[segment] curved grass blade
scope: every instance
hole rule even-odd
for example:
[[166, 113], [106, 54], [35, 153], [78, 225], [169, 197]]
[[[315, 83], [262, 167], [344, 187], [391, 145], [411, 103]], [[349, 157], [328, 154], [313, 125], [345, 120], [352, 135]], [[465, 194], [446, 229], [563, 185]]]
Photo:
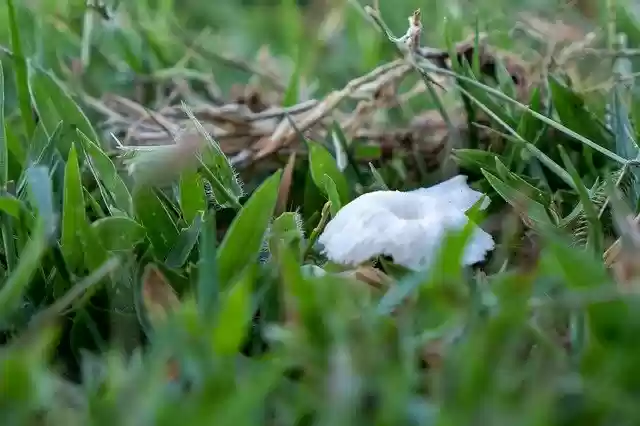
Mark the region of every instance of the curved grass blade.
[[156, 193], [153, 188], [147, 187], [142, 187], [134, 194], [134, 210], [139, 222], [145, 229], [146, 235], [150, 242], [154, 253], [157, 259], [165, 260], [175, 244], [179, 235], [178, 229], [172, 215]]
[[537, 147], [523, 139], [510, 125], [506, 123], [489, 108], [476, 98], [469, 92], [462, 88], [458, 89], [488, 115], [499, 124], [512, 136], [518, 141], [523, 144], [528, 151], [538, 158], [538, 160], [553, 172], [569, 186], [573, 188], [574, 182], [570, 175], [549, 157], [540, 150]]
[[165, 262], [166, 266], [172, 268], [180, 268], [184, 265], [197, 243], [199, 238], [203, 222], [203, 211], [198, 211], [191, 224], [188, 228], [182, 230], [175, 245], [169, 253]]
[[527, 216], [535, 225], [544, 227], [552, 222], [544, 206], [528, 197], [517, 189], [510, 186], [496, 177], [486, 170], [482, 169], [482, 173], [494, 189], [504, 200], [518, 211], [524, 212]]
[[211, 136], [186, 104], [183, 102], [182, 107], [188, 116], [198, 132], [207, 142], [206, 147], [202, 152], [201, 160], [207, 168], [214, 172], [217, 179], [233, 199], [238, 200], [244, 195], [242, 184], [233, 166], [216, 141]]
[[133, 216], [133, 202], [131, 194], [126, 185], [120, 176], [113, 162], [105, 152], [98, 145], [79, 129], [77, 129], [77, 133], [80, 137], [80, 141], [84, 150], [85, 156], [90, 166], [90, 169], [96, 181], [106, 189], [106, 194], [101, 191], [105, 204], [110, 208], [113, 201], [118, 210], [125, 212], [128, 216]]
[[345, 204], [350, 201], [349, 188], [346, 179], [338, 167], [334, 158], [322, 145], [314, 142], [309, 142], [309, 156], [310, 170], [312, 178], [317, 187], [328, 197], [332, 196], [331, 192], [328, 188], [325, 176], [328, 176], [335, 184], [328, 187], [335, 187], [341, 204]]
[[576, 188], [586, 216], [589, 223], [588, 232], [589, 236], [587, 242], [587, 247], [595, 253], [600, 254], [604, 252], [604, 237], [601, 224], [599, 218], [598, 210], [592, 202], [587, 189], [581, 179], [578, 172], [572, 163], [565, 149], [559, 145], [558, 148], [566, 168], [574, 180]]
[[549, 126], [573, 138], [595, 150], [614, 161], [622, 165], [626, 164], [629, 160], [622, 157], [601, 146], [589, 139], [575, 132], [563, 125], [535, 111], [518, 101], [511, 98], [498, 90], [467, 77], [454, 72], [437, 67], [432, 64], [427, 63], [423, 61], [419, 65], [427, 72], [445, 75], [457, 78], [484, 90], [488, 93], [499, 99], [512, 104], [525, 111]]
[[[46, 131], [51, 136], [60, 121], [69, 126], [75, 126], [86, 135], [94, 141], [99, 141], [100, 139], [90, 122], [84, 113], [68, 92], [64, 85], [54, 75], [39, 68], [35, 65], [29, 62], [29, 80], [32, 99], [40, 119], [43, 123]], [[59, 146], [64, 159], [66, 158], [71, 138], [69, 138], [64, 145]]]

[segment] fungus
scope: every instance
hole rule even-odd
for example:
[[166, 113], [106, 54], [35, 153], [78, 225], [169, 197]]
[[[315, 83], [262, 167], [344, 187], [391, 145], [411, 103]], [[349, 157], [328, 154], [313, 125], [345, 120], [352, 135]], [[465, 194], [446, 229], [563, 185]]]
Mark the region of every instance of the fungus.
[[[318, 241], [323, 247], [323, 254], [332, 262], [345, 265], [357, 265], [382, 255], [391, 256], [395, 263], [413, 270], [427, 269], [436, 255], [447, 232], [451, 230], [460, 230], [470, 221], [465, 212], [484, 196], [481, 208], [485, 209], [491, 201], [483, 194], [470, 188], [465, 175], [459, 175], [430, 187], [405, 192], [399, 191], [377, 191], [361, 195], [343, 207], [327, 225]], [[493, 249], [495, 244], [491, 235], [476, 226], [465, 248], [462, 261], [463, 265], [471, 265], [484, 260], [487, 253]]]

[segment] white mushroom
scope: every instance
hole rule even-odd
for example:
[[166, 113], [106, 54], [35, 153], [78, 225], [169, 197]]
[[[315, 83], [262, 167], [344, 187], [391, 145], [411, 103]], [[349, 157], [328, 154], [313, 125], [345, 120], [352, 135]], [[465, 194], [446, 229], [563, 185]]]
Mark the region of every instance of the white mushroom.
[[[448, 230], [461, 230], [469, 220], [464, 213], [485, 195], [470, 188], [466, 183], [467, 177], [462, 174], [434, 186], [406, 192], [396, 191], [377, 191], [361, 195], [343, 207], [327, 225], [319, 239], [319, 243], [323, 245], [323, 252], [331, 262], [347, 265], [356, 265], [381, 255], [391, 256], [395, 263], [413, 270], [427, 269], [436, 255]], [[465, 248], [462, 265], [470, 265], [484, 260], [487, 253], [494, 248], [493, 237], [477, 226]], [[488, 205], [490, 200], [486, 196], [481, 206], [484, 210]]]

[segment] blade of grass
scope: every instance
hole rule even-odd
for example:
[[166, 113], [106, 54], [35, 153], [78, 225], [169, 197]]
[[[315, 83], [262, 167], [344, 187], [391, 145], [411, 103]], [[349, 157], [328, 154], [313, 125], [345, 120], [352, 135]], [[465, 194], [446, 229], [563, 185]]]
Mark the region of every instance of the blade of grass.
[[125, 212], [129, 216], [133, 216], [133, 202], [131, 193], [118, 173], [115, 165], [101, 147], [88, 136], [79, 129], [76, 129], [79, 136], [79, 140], [83, 149], [84, 156], [97, 183], [101, 185], [101, 189], [106, 189], [106, 191], [100, 190], [104, 202], [111, 211], [112, 209], [112, 200], [118, 210]]
[[214, 312], [218, 302], [220, 287], [218, 277], [217, 244], [216, 233], [216, 214], [214, 209], [209, 209], [205, 217], [200, 234], [200, 258], [198, 268], [197, 294], [200, 311], [206, 319]]
[[239, 275], [247, 264], [255, 262], [263, 245], [265, 235], [268, 229], [276, 203], [282, 171], [278, 170], [269, 177], [255, 190], [236, 215], [229, 228], [217, 251], [218, 275], [221, 286], [226, 289], [236, 281]]
[[458, 89], [463, 93], [489, 116], [499, 124], [512, 136], [522, 143], [523, 143], [527, 150], [531, 152], [535, 156], [548, 168], [553, 172], [569, 186], [574, 189], [574, 182], [570, 175], [549, 157], [532, 144], [528, 142], [519, 135], [515, 129], [514, 129], [506, 123], [485, 105], [478, 100], [470, 93], [462, 88]]
[[72, 270], [81, 270], [84, 259], [84, 250], [81, 243], [81, 232], [82, 222], [86, 222], [85, 211], [85, 202], [83, 196], [80, 170], [77, 151], [75, 147], [75, 143], [72, 143], [69, 154], [69, 158], [65, 168], [61, 241], [63, 254], [65, 261]]
[[47, 227], [45, 219], [40, 218], [33, 231], [29, 241], [20, 254], [17, 266], [0, 289], [0, 318], [4, 319], [8, 317], [13, 311], [19, 307], [23, 294], [39, 267], [41, 259], [48, 248], [48, 238]]
[[604, 237], [597, 210], [590, 197], [589, 192], [582, 181], [577, 170], [572, 163], [565, 149], [559, 144], [558, 149], [568, 171], [575, 183], [576, 188], [586, 216], [589, 223], [588, 232], [589, 234], [587, 247], [597, 254], [603, 253], [604, 247]]
[[0, 190], [5, 190], [8, 179], [8, 152], [6, 136], [5, 109], [5, 83], [3, 67], [0, 61]]
[[23, 249], [19, 257], [17, 266], [0, 289], [0, 318], [7, 318], [13, 311], [19, 307], [24, 292], [40, 265], [41, 259], [48, 248], [48, 242], [55, 230], [55, 217], [53, 208], [52, 187], [47, 168], [39, 166], [34, 166], [27, 170], [27, 177], [32, 202], [38, 212], [37, 221], [31, 233], [31, 237]]
[[[0, 62], [0, 190], [4, 191], [7, 190], [8, 174], [8, 153], [6, 135], [5, 110], [5, 84], [3, 67]], [[2, 232], [3, 247], [5, 256], [7, 273], [11, 274], [16, 264], [16, 249], [14, 241], [13, 219], [3, 213], [0, 219], [1, 223], [0, 228], [0, 232]]]
[[182, 268], [187, 261], [189, 256], [196, 245], [200, 235], [204, 212], [199, 210], [188, 228], [186, 228], [181, 231], [175, 246], [172, 249], [167, 256], [165, 263], [169, 268], [177, 269]]
[[26, 60], [23, 53], [18, 22], [13, 0], [7, 0], [7, 9], [11, 42], [11, 48], [13, 52], [14, 66], [14, 75], [17, 88], [18, 97], [21, 116], [27, 137], [32, 137], [36, 124], [32, 114], [30, 97], [28, 71]]
[[338, 122], [334, 120], [332, 123], [332, 136], [338, 143], [345, 154], [349, 165], [353, 171], [358, 181], [361, 185], [365, 185], [364, 179], [363, 175], [359, 169], [357, 162], [354, 157], [352, 147], [347, 143], [347, 139]]
[[372, 163], [369, 163], [369, 167], [375, 182], [378, 187], [382, 190], [389, 190], [389, 188], [379, 171], [378, 171]]

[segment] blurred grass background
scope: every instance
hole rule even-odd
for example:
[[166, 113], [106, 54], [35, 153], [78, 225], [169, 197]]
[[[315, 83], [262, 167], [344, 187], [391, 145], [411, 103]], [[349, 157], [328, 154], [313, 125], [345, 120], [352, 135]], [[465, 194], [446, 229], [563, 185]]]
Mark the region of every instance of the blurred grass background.
[[[25, 55], [62, 75], [78, 60], [89, 64], [83, 74], [82, 87], [95, 95], [110, 91], [121, 93], [131, 92], [136, 79], [177, 66], [212, 75], [222, 88], [229, 89], [232, 84], [245, 82], [249, 75], [221, 60], [220, 56], [249, 60], [254, 58], [259, 48], [267, 46], [273, 54], [284, 57], [292, 65], [301, 63], [301, 75], [316, 81], [322, 92], [339, 87], [357, 75], [362, 75], [392, 56], [392, 50], [352, 0], [283, 1], [219, 1], [209, 3], [196, 1], [144, 1], [136, 2], [114, 1], [87, 7], [94, 1], [74, 0], [17, 1], [18, 20]], [[433, 47], [445, 47], [444, 35], [448, 33], [453, 40], [460, 40], [472, 34], [476, 23], [489, 34], [491, 43], [507, 49], [513, 44], [508, 32], [515, 20], [516, 14], [523, 11], [540, 12], [544, 17], [559, 18], [588, 28], [605, 22], [606, 14], [601, 12], [585, 18], [577, 7], [553, 0], [430, 1], [426, 3], [407, 0], [382, 1], [379, 6], [384, 19], [399, 37], [405, 30], [408, 16], [417, 8], [423, 8], [424, 32], [423, 43]], [[4, 46], [9, 46], [10, 33], [6, 10], [0, 10], [0, 39]], [[604, 2], [594, 2], [596, 8], [605, 9]], [[193, 57], [186, 62], [180, 62], [188, 52]]]

